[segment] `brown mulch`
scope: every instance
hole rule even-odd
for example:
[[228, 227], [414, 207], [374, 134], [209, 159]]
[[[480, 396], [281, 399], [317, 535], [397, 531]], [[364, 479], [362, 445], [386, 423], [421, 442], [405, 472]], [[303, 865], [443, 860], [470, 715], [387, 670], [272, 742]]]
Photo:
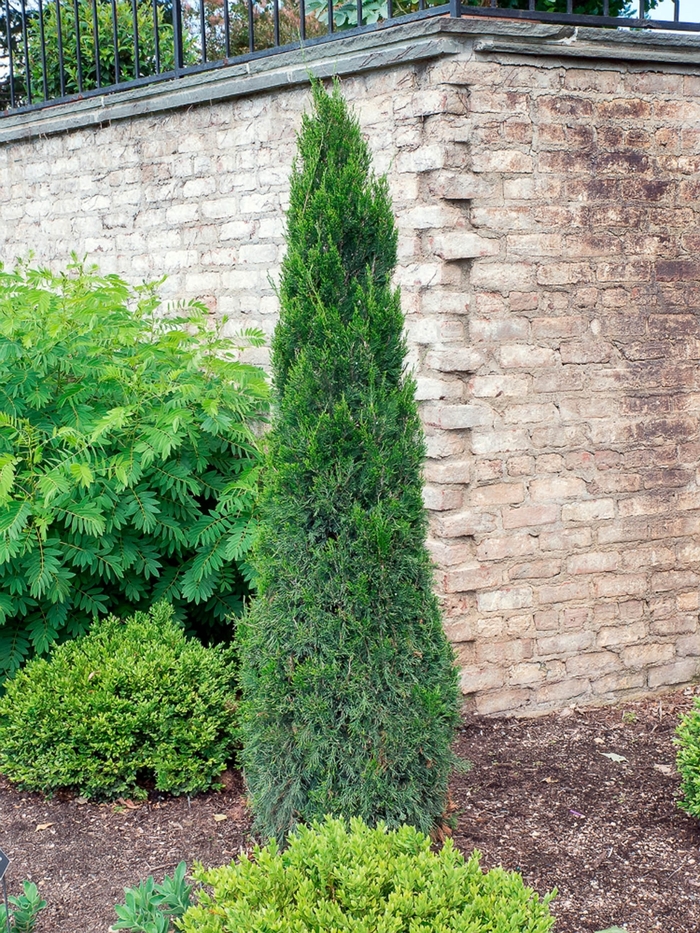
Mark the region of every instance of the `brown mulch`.
[[[557, 887], [555, 933], [592, 933], [618, 925], [631, 933], [697, 933], [700, 928], [700, 824], [677, 809], [678, 784], [672, 740], [679, 713], [691, 707], [692, 690], [616, 707], [571, 710], [532, 720], [466, 719], [457, 743], [458, 754], [472, 763], [471, 771], [454, 776], [451, 788], [457, 822], [455, 841], [465, 853], [480, 849], [484, 868], [498, 865], [521, 871], [527, 883], [541, 893]], [[232, 775], [229, 790], [190, 799], [154, 798], [144, 804], [95, 805], [67, 795], [50, 800], [15, 790], [0, 777], [0, 847], [13, 859], [7, 874], [10, 893], [17, 893], [24, 877], [36, 882], [49, 905], [39, 918], [36, 933], [105, 933], [115, 918], [113, 903], [123, 901], [123, 890], [152, 873], [158, 881], [182, 859], [213, 865], [226, 862], [250, 845], [249, 818], [240, 777]]]

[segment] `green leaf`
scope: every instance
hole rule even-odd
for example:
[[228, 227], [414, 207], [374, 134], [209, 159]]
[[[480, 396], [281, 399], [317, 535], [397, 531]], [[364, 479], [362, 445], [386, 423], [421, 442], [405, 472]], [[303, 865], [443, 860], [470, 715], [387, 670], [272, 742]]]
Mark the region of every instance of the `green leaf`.
[[79, 484], [86, 488], [92, 485], [95, 479], [93, 472], [89, 465], [85, 463], [75, 463], [70, 465], [70, 472], [73, 477], [78, 480]]
[[4, 534], [11, 540], [17, 538], [24, 528], [31, 513], [31, 505], [25, 500], [20, 500], [4, 506], [0, 507], [0, 534]]

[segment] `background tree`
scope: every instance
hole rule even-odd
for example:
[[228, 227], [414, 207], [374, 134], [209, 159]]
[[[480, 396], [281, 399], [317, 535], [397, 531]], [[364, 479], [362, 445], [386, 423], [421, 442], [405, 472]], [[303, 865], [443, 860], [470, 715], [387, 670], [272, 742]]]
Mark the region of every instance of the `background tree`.
[[326, 813], [431, 829], [443, 812], [457, 712], [456, 672], [432, 586], [432, 564], [425, 546], [426, 520], [422, 502], [423, 437], [414, 396], [414, 381], [405, 371], [405, 346], [400, 298], [389, 281], [396, 262], [397, 236], [385, 179], [372, 176], [369, 150], [337, 87], [329, 96], [317, 82], [313, 87], [314, 114], [304, 117], [292, 177], [286, 254], [280, 282], [281, 316], [272, 345], [277, 414], [269, 437], [255, 566], [259, 596], [240, 625], [243, 761], [259, 832], [280, 838], [293, 826]]

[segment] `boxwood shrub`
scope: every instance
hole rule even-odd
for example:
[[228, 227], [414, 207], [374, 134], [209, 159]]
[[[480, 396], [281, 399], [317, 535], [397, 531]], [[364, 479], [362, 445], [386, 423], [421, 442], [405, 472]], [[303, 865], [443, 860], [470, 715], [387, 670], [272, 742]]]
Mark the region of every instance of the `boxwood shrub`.
[[327, 817], [324, 822], [297, 828], [288, 838], [288, 847], [281, 852], [275, 841], [230, 865], [208, 870], [197, 869], [195, 876], [211, 889], [200, 892], [199, 903], [185, 912], [180, 924], [184, 933], [319, 933], [332, 930], [336, 933], [496, 933], [547, 933], [555, 923], [548, 906], [555, 892], [541, 898], [525, 885], [520, 875], [497, 868], [485, 873], [480, 869], [478, 852], [465, 860], [449, 839], [438, 854], [432, 851], [429, 837], [406, 825], [390, 831], [382, 823], [371, 829], [357, 817], [348, 824], [340, 819]]
[[688, 814], [700, 819], [700, 697], [695, 697], [692, 709], [686, 714], [682, 716], [677, 731], [677, 769], [681, 777], [681, 785], [682, 797], [679, 802], [679, 806]]
[[169, 605], [160, 603], [147, 613], [138, 613], [124, 622], [113, 616], [97, 622], [90, 633], [56, 647], [48, 658], [34, 658], [8, 682], [5, 696], [0, 699], [0, 771], [23, 789], [51, 792], [61, 788], [73, 788], [88, 798], [145, 797], [147, 783], [162, 791], [187, 794], [211, 788], [234, 753], [234, 722], [235, 670], [231, 648], [205, 646], [185, 636]]

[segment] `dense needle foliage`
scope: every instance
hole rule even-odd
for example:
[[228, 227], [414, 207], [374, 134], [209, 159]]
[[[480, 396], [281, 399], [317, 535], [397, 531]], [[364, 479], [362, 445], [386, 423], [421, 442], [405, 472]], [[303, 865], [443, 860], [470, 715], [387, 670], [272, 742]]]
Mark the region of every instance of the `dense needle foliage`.
[[244, 560], [250, 541], [250, 517], [257, 490], [258, 457], [253, 422], [265, 413], [267, 390], [262, 371], [235, 361], [235, 345], [209, 328], [206, 309], [195, 305], [180, 309], [178, 318], [158, 318], [158, 300], [151, 286], [132, 290], [116, 276], [102, 277], [77, 265], [64, 276], [22, 267], [13, 272], [0, 270], [0, 676], [14, 671], [31, 652], [45, 653], [53, 641], [83, 633], [95, 616], [141, 608], [163, 597], [174, 605], [178, 616], [206, 638], [226, 638], [231, 615], [240, 611], [248, 589]]
[[183, 933], [302, 933], [513, 933], [547, 933], [555, 923], [548, 906], [554, 894], [539, 898], [516, 873], [497, 868], [483, 874], [477, 852], [466, 861], [449, 839], [439, 853], [431, 852], [430, 839], [407, 825], [389, 833], [383, 825], [371, 830], [356, 818], [349, 827], [344, 821], [329, 819], [310, 828], [300, 827], [289, 839], [289, 847], [282, 853], [274, 843], [231, 865], [196, 873], [199, 880], [212, 887], [211, 893], [201, 892], [199, 904], [185, 912], [181, 922]]
[[269, 440], [256, 567], [260, 594], [241, 625], [244, 767], [259, 831], [282, 838], [296, 823], [332, 813], [395, 826], [404, 821], [428, 831], [443, 812], [457, 707], [456, 674], [432, 587], [432, 567], [426, 548], [421, 473], [424, 449], [412, 378], [404, 372], [406, 350], [399, 296], [389, 281], [396, 262], [397, 237], [385, 179], [372, 176], [368, 148], [337, 87], [330, 96], [317, 83], [313, 88], [314, 114], [304, 117], [292, 179], [286, 252], [281, 281], [281, 318], [273, 340], [273, 362], [278, 412]]
[[23, 789], [49, 792], [71, 787], [87, 797], [145, 796], [144, 782], [154, 782], [157, 789], [174, 793], [192, 793], [210, 788], [233, 755], [235, 725], [233, 648], [220, 646], [205, 647], [197, 639], [187, 639], [168, 605], [161, 602], [148, 613], [138, 613], [124, 622], [113, 616], [99, 621], [87, 635], [56, 647], [49, 658], [35, 658], [7, 684], [7, 694], [0, 699], [0, 770]]

